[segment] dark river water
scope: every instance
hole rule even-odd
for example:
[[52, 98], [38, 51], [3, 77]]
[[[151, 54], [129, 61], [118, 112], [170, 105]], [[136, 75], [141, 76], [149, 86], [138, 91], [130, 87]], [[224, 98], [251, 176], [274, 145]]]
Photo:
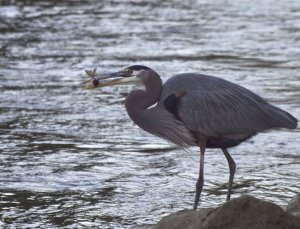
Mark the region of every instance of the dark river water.
[[[195, 184], [198, 172], [199, 154], [197, 147], [187, 152], [172, 148], [166, 142], [142, 131], [130, 121], [124, 107], [124, 99], [134, 85], [108, 87], [95, 90], [83, 90], [79, 84], [85, 75], [84, 70], [98, 67], [98, 71], [115, 71], [133, 64], [143, 64], [156, 70], [164, 80], [177, 73], [196, 72], [218, 76], [243, 85], [300, 119], [300, 1], [255, 0], [246, 2], [226, 0], [209, 1], [155, 0], [70, 1], [30, 0], [18, 1], [0, 1], [0, 199], [0, 228], [125, 228], [157, 222], [161, 217], [179, 210], [192, 208]], [[270, 131], [258, 135], [230, 151], [237, 164], [233, 198], [247, 193], [274, 202], [284, 207], [293, 195], [300, 192], [300, 128], [293, 130]], [[201, 207], [215, 207], [225, 202], [228, 176], [227, 161], [220, 150], [208, 150], [205, 159], [205, 184], [201, 202]]]

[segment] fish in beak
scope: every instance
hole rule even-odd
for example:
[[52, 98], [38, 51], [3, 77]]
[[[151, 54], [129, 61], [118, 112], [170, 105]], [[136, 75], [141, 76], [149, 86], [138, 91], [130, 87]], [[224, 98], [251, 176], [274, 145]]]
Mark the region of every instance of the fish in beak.
[[83, 85], [85, 89], [94, 89], [98, 87], [101, 87], [115, 85], [125, 84], [133, 82], [137, 82], [138, 80], [135, 74], [134, 75], [135, 72], [130, 69], [125, 69], [117, 72], [106, 74], [101, 74], [97, 75], [96, 72], [96, 68], [92, 70], [85, 70], [86, 73], [89, 78], [89, 79], [82, 82], [82, 86]]

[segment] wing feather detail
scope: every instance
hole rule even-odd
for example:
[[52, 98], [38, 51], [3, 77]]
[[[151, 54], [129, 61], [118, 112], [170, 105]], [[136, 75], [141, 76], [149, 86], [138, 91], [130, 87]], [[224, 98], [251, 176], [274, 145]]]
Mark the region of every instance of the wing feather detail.
[[270, 104], [259, 96], [245, 88], [220, 78], [197, 74], [182, 74], [173, 77], [165, 83], [162, 93], [161, 102], [172, 93], [178, 91], [184, 91], [185, 95], [180, 98], [180, 102], [177, 109], [178, 115], [187, 128], [200, 134], [207, 136], [217, 137], [221, 136], [237, 134], [249, 134], [277, 127], [295, 128], [297, 125], [297, 120], [292, 116], [286, 112]]

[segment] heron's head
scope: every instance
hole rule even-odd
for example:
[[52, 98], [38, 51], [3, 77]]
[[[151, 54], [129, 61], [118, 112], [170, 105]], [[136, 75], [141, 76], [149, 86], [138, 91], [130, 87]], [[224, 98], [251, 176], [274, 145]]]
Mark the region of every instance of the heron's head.
[[96, 74], [96, 68], [92, 71], [86, 71], [87, 75], [91, 78], [90, 79], [84, 82], [86, 88], [91, 89], [99, 87], [109, 86], [111, 85], [134, 84], [141, 84], [141, 83], [146, 86], [147, 86], [153, 77], [158, 77], [160, 81], [160, 79], [156, 72], [149, 68], [145, 66], [139, 65], [133, 65], [121, 70], [113, 73], [100, 75]]

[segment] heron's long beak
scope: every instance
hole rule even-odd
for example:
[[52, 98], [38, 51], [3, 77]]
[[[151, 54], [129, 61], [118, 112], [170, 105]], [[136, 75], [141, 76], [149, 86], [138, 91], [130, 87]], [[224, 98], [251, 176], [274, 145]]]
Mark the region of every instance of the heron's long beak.
[[122, 71], [120, 71], [108, 74], [102, 75], [96, 75], [95, 73], [95, 69], [92, 71], [86, 71], [87, 75], [91, 78], [82, 83], [86, 89], [93, 89], [99, 87], [109, 86], [119, 84], [126, 84], [131, 82], [135, 82], [137, 81], [136, 76], [132, 75], [128, 75], [126, 72]]

